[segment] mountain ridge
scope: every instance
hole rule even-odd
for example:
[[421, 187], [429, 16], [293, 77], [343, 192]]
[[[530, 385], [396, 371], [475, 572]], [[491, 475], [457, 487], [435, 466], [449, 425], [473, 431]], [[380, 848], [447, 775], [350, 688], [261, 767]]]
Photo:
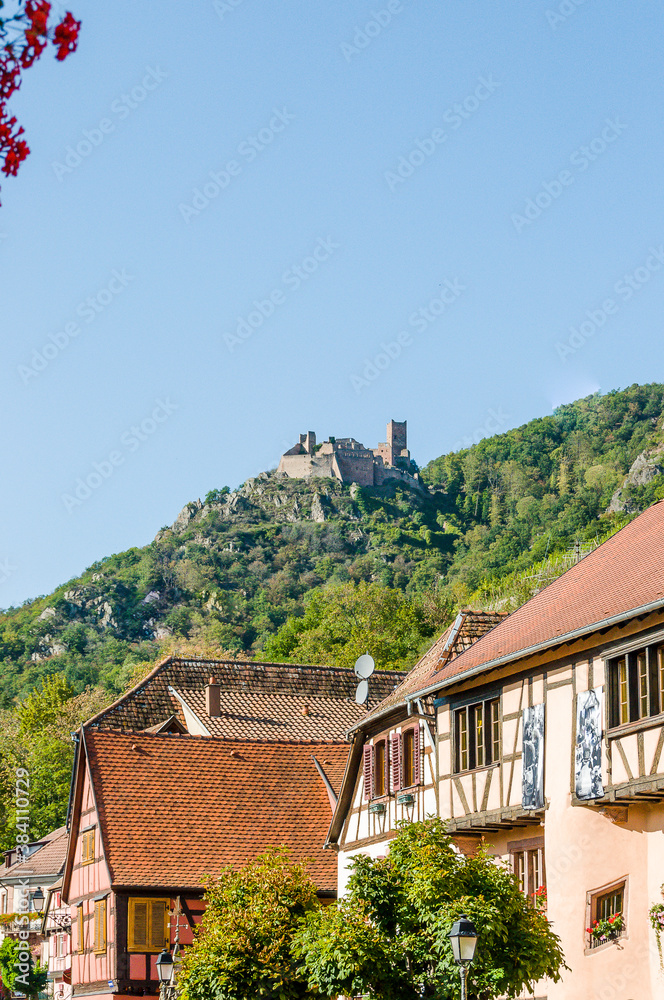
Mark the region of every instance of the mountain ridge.
[[[332, 664], [345, 662], [344, 639], [352, 631], [386, 628], [390, 633], [383, 647], [391, 669], [407, 667], [462, 603], [484, 603], [513, 574], [515, 586], [504, 607], [529, 596], [518, 575], [549, 560], [549, 576], [577, 539], [588, 545], [664, 494], [664, 385], [654, 383], [591, 396], [557, 408], [554, 413], [430, 461], [421, 471], [422, 489], [395, 481], [380, 487], [349, 486], [334, 479], [297, 480], [264, 471], [233, 490], [223, 487], [185, 505], [170, 526], [161, 529], [150, 544], [103, 558], [51, 593], [0, 614], [0, 658], [5, 666], [0, 691], [5, 706], [40, 684], [50, 674], [62, 671], [76, 689], [101, 683], [110, 695], [119, 692], [141, 664], [154, 660], [170, 643], [199, 642], [231, 655], [263, 657], [266, 649], [288, 660], [307, 649]], [[348, 624], [338, 631], [333, 645], [312, 646], [307, 630], [323, 633], [326, 593], [342, 604]], [[410, 638], [396, 648], [398, 622]]]

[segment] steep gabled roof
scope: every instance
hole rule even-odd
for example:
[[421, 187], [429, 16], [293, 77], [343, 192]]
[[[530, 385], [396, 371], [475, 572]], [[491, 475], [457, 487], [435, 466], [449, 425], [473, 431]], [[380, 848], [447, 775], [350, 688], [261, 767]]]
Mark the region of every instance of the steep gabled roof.
[[408, 673], [404, 680], [370, 712], [366, 719], [356, 725], [353, 729], [364, 728], [365, 724], [384, 715], [404, 704], [408, 696], [420, 691], [435, 674], [447, 663], [458, 656], [494, 628], [506, 617], [505, 613], [476, 611], [465, 609], [458, 613], [455, 619]]
[[474, 611], [466, 609], [459, 612], [455, 619], [411, 670], [397, 688], [392, 692], [361, 722], [355, 725], [350, 732], [355, 734], [349, 755], [341, 789], [327, 835], [326, 844], [337, 843], [349, 810], [352, 806], [355, 786], [361, 765], [363, 744], [369, 737], [369, 731], [382, 719], [384, 724], [388, 721], [385, 717], [390, 716], [393, 724], [398, 721], [400, 709], [405, 716], [407, 703], [413, 695], [419, 691], [443, 664], [450, 662], [503, 620], [504, 613]]
[[664, 501], [658, 501], [513, 613], [461, 655], [435, 672], [421, 691], [427, 693], [477, 670], [490, 668], [588, 634], [602, 627], [664, 606]]
[[67, 848], [67, 832], [66, 827], [61, 827], [50, 833], [41, 840], [41, 845], [32, 851], [25, 861], [17, 862], [10, 866], [3, 865], [0, 869], [0, 881], [6, 879], [19, 878], [28, 871], [30, 875], [55, 876], [62, 872], [64, 865]]
[[[298, 740], [333, 740], [342, 738], [345, 732], [366, 715], [366, 710], [355, 703], [357, 679], [351, 670], [319, 666], [197, 659], [170, 657], [157, 665], [146, 678], [111, 705], [88, 721], [84, 728], [120, 729], [130, 731], [142, 731], [159, 725], [174, 714], [184, 723], [183, 702], [190, 707], [210, 735], [229, 739]], [[397, 672], [377, 671], [372, 677], [370, 709], [391, 692], [405, 674]], [[211, 718], [205, 710], [205, 687], [212, 674], [220, 686], [221, 715]]]
[[89, 730], [83, 735], [98, 814], [106, 861], [114, 887], [201, 887], [203, 874], [216, 874], [225, 866], [241, 867], [270, 845], [289, 845], [295, 859], [310, 859], [309, 870], [319, 891], [335, 892], [337, 877], [336, 855], [323, 849], [332, 809], [322, 770], [336, 794], [339, 790], [349, 748], [345, 743], [230, 741], [205, 737]]

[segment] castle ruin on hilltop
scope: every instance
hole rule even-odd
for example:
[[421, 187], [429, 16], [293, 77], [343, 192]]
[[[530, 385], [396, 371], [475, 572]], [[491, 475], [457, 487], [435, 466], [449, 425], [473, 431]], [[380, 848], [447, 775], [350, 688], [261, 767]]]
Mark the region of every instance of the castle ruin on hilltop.
[[355, 483], [362, 486], [380, 486], [391, 480], [402, 480], [412, 486], [420, 484], [416, 465], [411, 459], [407, 444], [407, 423], [391, 420], [387, 425], [387, 441], [370, 450], [353, 438], [330, 438], [320, 444], [316, 444], [316, 434], [312, 431], [300, 435], [300, 442], [281, 456], [277, 472], [290, 478], [301, 478], [306, 479], [316, 477], [335, 478], [346, 484]]

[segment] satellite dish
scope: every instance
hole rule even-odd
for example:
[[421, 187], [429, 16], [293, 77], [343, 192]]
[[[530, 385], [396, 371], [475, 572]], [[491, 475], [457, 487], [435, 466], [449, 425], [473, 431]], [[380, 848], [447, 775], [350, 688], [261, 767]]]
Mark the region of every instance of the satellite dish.
[[361, 679], [359, 683], [357, 689], [355, 699], [357, 704], [361, 705], [365, 704], [368, 699], [368, 681], [365, 679]]
[[357, 676], [362, 679], [368, 679], [373, 673], [375, 669], [375, 663], [371, 655], [367, 653], [360, 656], [356, 661], [354, 667], [354, 671]]

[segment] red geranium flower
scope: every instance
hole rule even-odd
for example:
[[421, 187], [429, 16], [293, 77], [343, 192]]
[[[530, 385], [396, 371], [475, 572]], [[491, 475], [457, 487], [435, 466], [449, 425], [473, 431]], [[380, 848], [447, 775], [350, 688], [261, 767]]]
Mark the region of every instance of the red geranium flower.
[[74, 19], [71, 12], [67, 12], [62, 22], [56, 26], [54, 34], [54, 42], [58, 47], [56, 58], [61, 61], [65, 59], [68, 55], [76, 50], [81, 22]]
[[48, 19], [52, 5], [46, 0], [28, 0], [26, 7], [26, 15], [31, 23], [30, 31], [37, 35], [46, 35]]
[[8, 50], [0, 59], [0, 100], [4, 100], [11, 96], [20, 87], [21, 77], [21, 67], [11, 51]]

